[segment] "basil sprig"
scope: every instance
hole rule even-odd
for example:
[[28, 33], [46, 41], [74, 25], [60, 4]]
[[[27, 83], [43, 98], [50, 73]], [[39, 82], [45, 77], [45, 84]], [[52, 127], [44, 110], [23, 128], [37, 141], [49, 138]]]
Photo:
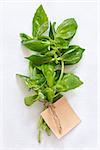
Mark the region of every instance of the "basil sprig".
[[[35, 102], [40, 100], [45, 101], [43, 102], [48, 101], [49, 103], [53, 103], [62, 97], [62, 93], [76, 88], [83, 84], [83, 83], [78, 76], [77, 76], [72, 73], [65, 72], [64, 68], [68, 65], [73, 65], [77, 63], [82, 59], [83, 53], [85, 49], [77, 45], [72, 45], [71, 42], [72, 38], [75, 36], [78, 26], [76, 20], [73, 18], [65, 19], [60, 25], [56, 26], [56, 22], [50, 22], [44, 9], [42, 5], [40, 5], [38, 9], [36, 11], [32, 21], [32, 35], [30, 36], [24, 33], [20, 33], [21, 43], [27, 48], [32, 51], [38, 52], [35, 55], [34, 53], [30, 56], [25, 57], [29, 62], [29, 76], [26, 76], [18, 74], [16, 75], [20, 78], [21, 78], [29, 90], [33, 91], [33, 94], [25, 97], [24, 99], [25, 105], [30, 106]], [[45, 130], [49, 136], [50, 134], [50, 129], [42, 118], [41, 116], [40, 118], [38, 128], [38, 139], [39, 143], [41, 140], [41, 130]]]

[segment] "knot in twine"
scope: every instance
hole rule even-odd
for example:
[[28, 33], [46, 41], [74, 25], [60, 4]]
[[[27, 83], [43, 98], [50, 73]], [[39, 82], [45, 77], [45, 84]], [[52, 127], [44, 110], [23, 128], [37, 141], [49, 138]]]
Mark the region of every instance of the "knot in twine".
[[60, 120], [55, 110], [55, 107], [53, 103], [49, 103], [48, 101], [44, 100], [45, 101], [41, 100], [39, 101], [42, 102], [44, 105], [45, 106], [47, 107], [52, 115], [54, 120], [59, 133], [60, 135], [62, 131], [62, 129], [61, 125]]

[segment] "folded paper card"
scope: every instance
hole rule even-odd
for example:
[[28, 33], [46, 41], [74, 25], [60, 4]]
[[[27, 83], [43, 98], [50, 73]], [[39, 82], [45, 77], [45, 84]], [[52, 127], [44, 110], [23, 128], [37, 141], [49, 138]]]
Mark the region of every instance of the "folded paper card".
[[73, 110], [66, 99], [63, 97], [51, 105], [54, 107], [49, 106], [51, 107], [49, 107], [41, 113], [41, 115], [54, 134], [55, 134], [57, 138], [61, 138], [63, 136], [67, 133], [77, 125], [80, 123], [80, 119], [77, 115]]

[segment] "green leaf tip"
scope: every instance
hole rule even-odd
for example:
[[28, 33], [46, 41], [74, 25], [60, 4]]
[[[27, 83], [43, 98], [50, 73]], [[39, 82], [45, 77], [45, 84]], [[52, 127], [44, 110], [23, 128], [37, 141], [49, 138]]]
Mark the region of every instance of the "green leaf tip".
[[24, 98], [24, 102], [26, 106], [30, 106], [35, 102], [37, 101], [37, 95], [33, 95], [31, 96], [27, 96]]
[[48, 18], [42, 5], [40, 5], [37, 9], [34, 15], [32, 23], [32, 33], [33, 37], [37, 37], [42, 35], [48, 28]]

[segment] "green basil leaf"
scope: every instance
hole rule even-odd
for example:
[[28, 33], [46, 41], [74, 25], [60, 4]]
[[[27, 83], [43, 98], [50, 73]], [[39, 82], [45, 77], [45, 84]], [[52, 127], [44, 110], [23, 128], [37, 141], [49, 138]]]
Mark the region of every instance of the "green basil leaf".
[[54, 75], [55, 77], [54, 69], [54, 65], [50, 64], [45, 64], [43, 65], [42, 66], [42, 71], [46, 79], [47, 83], [49, 87], [52, 87], [54, 83]]
[[54, 57], [54, 52], [55, 51], [51, 50], [47, 52], [46, 51], [45, 56], [50, 57]]
[[45, 87], [44, 94], [46, 96], [46, 100], [50, 101], [48, 102], [53, 102], [54, 92], [55, 91], [51, 88], [47, 87], [46, 89]]
[[36, 78], [37, 71], [36, 70], [36, 66], [35, 68], [30, 60], [29, 65], [29, 69], [30, 77], [34, 79], [35, 76]]
[[61, 73], [61, 69], [57, 70], [54, 72], [56, 73], [55, 76], [55, 85], [56, 83], [59, 78]]
[[37, 66], [50, 62], [52, 59], [53, 58], [48, 56], [42, 55], [32, 55], [28, 57], [25, 58], [31, 61], [33, 65]]
[[34, 95], [30, 96], [26, 96], [24, 99], [24, 101], [27, 106], [31, 106], [33, 103], [37, 101], [37, 99], [38, 95]]
[[45, 96], [41, 90], [38, 91], [38, 96], [40, 100], [43, 99], [41, 100], [45, 99]]
[[48, 28], [48, 22], [45, 22], [38, 31], [37, 33], [37, 37], [41, 36]]
[[46, 123], [46, 127], [47, 126], [45, 130], [48, 136], [52, 135], [51, 134], [51, 130]]
[[29, 77], [19, 74], [16, 75], [21, 78], [29, 89], [34, 88], [32, 89], [37, 89], [41, 86], [37, 85], [36, 81], [32, 79]]
[[21, 42], [33, 39], [31, 37], [24, 33], [20, 33], [20, 37], [22, 41]]
[[42, 5], [40, 5], [35, 14], [32, 22], [32, 27], [33, 25], [32, 30], [33, 30], [32, 33], [33, 37], [36, 37], [42, 35], [48, 28], [48, 18], [44, 10]]
[[43, 131], [44, 129], [49, 137], [51, 134], [51, 130], [48, 126], [44, 120], [43, 121], [43, 122], [41, 126]]
[[59, 37], [60, 38], [56, 38], [55, 43], [57, 48], [66, 49], [67, 49], [69, 44], [69, 40], [65, 40]]
[[77, 28], [77, 24], [74, 18], [69, 18], [71, 19], [67, 19], [62, 22], [58, 27], [56, 31], [55, 38], [59, 38], [58, 37], [65, 39], [69, 39], [71, 38], [75, 35]]
[[65, 74], [61, 80], [56, 84], [56, 87], [59, 92], [64, 92], [68, 91], [72, 89], [74, 89], [78, 87], [82, 84], [84, 83], [79, 79], [80, 78], [75, 75], [71, 73], [66, 73], [68, 74]]
[[61, 57], [64, 62], [65, 60], [65, 64], [68, 65], [72, 65], [78, 63], [82, 57], [82, 55], [85, 49], [82, 48], [76, 45], [71, 45], [73, 46], [69, 46], [69, 47], [66, 51], [62, 56], [63, 57]]
[[45, 83], [45, 81], [46, 81], [44, 76], [42, 75], [44, 74], [38, 73], [37, 73], [35, 77], [34, 78], [35, 82], [36, 80], [36, 84], [41, 86], [41, 85]]
[[46, 41], [49, 41], [49, 37], [44, 35], [40, 36], [39, 35], [38, 40]]
[[48, 47], [50, 44], [50, 42], [48, 41], [34, 40], [26, 40], [28, 41], [23, 41], [22, 44], [29, 49], [33, 51], [41, 52], [45, 52], [48, 51]]
[[[44, 76], [40, 70], [38, 69], [36, 68], [38, 67], [33, 67], [31, 60], [29, 63], [29, 69], [31, 78], [35, 80], [36, 84], [41, 85], [46, 81]], [[39, 65], [39, 67], [40, 67], [40, 66]]]
[[43, 119], [43, 123], [42, 126], [41, 126], [43, 130], [46, 130], [47, 126], [46, 127], [46, 123]]
[[50, 21], [50, 25], [49, 36], [51, 39], [54, 39], [55, 28], [56, 22], [52, 22], [54, 23], [52, 25]]

